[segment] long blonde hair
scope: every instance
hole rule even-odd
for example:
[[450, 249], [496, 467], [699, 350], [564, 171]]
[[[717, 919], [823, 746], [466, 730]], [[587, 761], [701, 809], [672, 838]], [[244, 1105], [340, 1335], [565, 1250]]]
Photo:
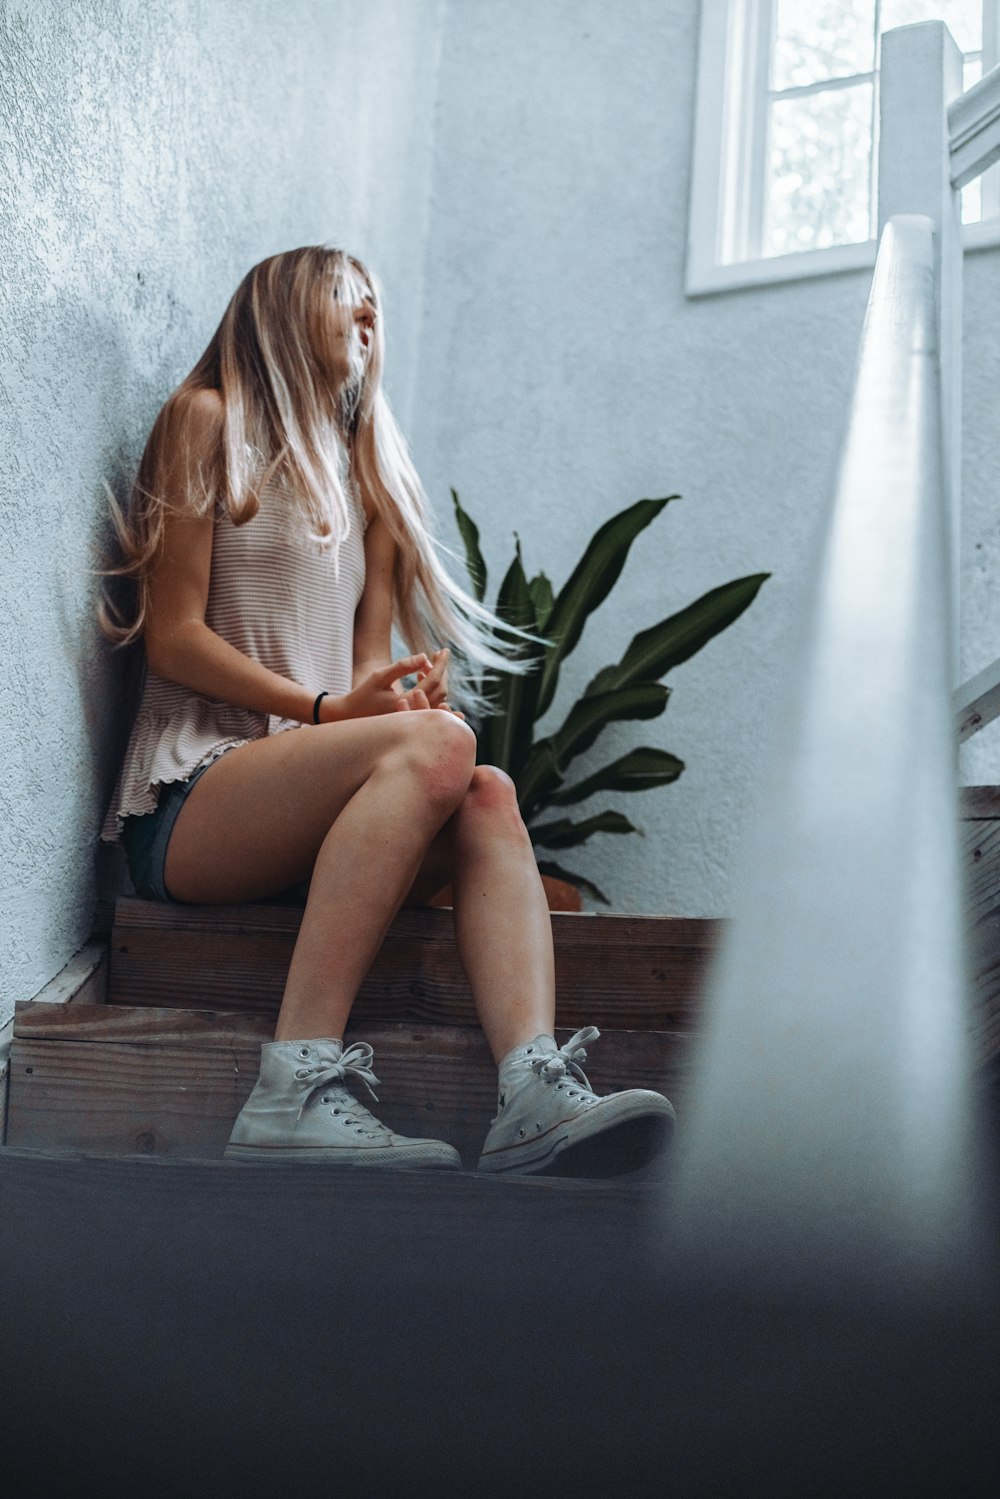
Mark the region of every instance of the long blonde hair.
[[[124, 646], [142, 635], [148, 615], [148, 574], [161, 549], [166, 518], [172, 507], [161, 483], [167, 455], [176, 439], [177, 420], [197, 391], [218, 390], [223, 412], [220, 439], [211, 464], [200, 472], [199, 492], [183, 497], [202, 514], [219, 505], [237, 526], [254, 518], [266, 483], [279, 476], [306, 513], [314, 535], [337, 548], [355, 523], [347, 486], [353, 479], [363, 503], [384, 521], [396, 544], [394, 591], [397, 629], [412, 651], [454, 645], [459, 676], [525, 669], [494, 634], [501, 627], [508, 641], [514, 633], [450, 577], [432, 537], [427, 498], [380, 384], [385, 350], [378, 283], [360, 260], [334, 247], [310, 246], [274, 255], [252, 268], [237, 288], [204, 354], [161, 408], [142, 454], [126, 517], [112, 499], [110, 507], [124, 559], [106, 572], [133, 578], [137, 595], [131, 619], [104, 594], [101, 623], [107, 637]], [[375, 315], [367, 353], [338, 388], [324, 356], [337, 302], [353, 310], [370, 301]], [[476, 708], [476, 692], [452, 673], [451, 695]]]

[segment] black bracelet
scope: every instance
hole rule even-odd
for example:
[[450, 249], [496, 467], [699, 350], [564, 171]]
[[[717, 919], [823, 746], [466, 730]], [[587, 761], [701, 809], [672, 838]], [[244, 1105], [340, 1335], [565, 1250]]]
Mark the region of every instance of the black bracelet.
[[320, 723], [319, 715], [320, 703], [326, 697], [330, 695], [328, 691], [323, 691], [318, 694], [315, 700], [313, 707], [313, 721], [315, 725]]

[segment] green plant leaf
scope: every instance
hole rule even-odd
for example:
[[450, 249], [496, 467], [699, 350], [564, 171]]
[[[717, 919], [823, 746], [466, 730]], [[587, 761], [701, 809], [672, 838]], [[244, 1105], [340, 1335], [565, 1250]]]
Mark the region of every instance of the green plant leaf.
[[556, 689], [561, 662], [576, 646], [588, 615], [604, 601], [620, 574], [632, 543], [636, 537], [677, 494], [665, 498], [641, 500], [613, 517], [596, 532], [567, 582], [556, 597], [546, 624], [546, 633], [553, 643], [543, 662], [536, 716], [541, 717], [551, 704]]
[[[489, 692], [490, 715], [479, 743], [479, 763], [490, 763], [514, 776], [518, 774], [530, 750], [538, 685], [538, 669], [526, 674], [499, 673]], [[498, 591], [496, 611], [500, 618], [516, 628], [536, 632], [534, 607], [523, 566], [518, 541], [514, 557]], [[533, 642], [525, 642], [509, 635], [509, 640], [518, 646], [518, 655], [523, 659], [538, 660], [546, 648]]]
[[599, 695], [586, 695], [575, 704], [560, 729], [553, 735], [536, 743], [516, 780], [521, 810], [526, 816], [536, 807], [539, 798], [559, 783], [568, 763], [591, 746], [605, 727], [613, 721], [651, 719], [664, 712], [671, 690], [662, 684], [645, 682]]
[[483, 600], [487, 583], [487, 569], [480, 549], [478, 528], [461, 505], [457, 491], [451, 488], [458, 528], [465, 548], [465, 558], [474, 596], [479, 603]]
[[763, 583], [771, 574], [762, 573], [738, 579], [709, 591], [684, 609], [635, 636], [617, 665], [603, 668], [587, 686], [587, 694], [603, 693], [642, 680], [656, 680], [695, 654], [715, 636], [732, 624], [753, 601]]
[[581, 802], [597, 792], [609, 790], [631, 792], [646, 790], [675, 781], [684, 769], [684, 762], [668, 752], [652, 747], [638, 747], [583, 780], [553, 793], [548, 799], [553, 805], [568, 805]]
[[534, 606], [538, 634], [545, 634], [547, 622], [552, 610], [554, 599], [552, 584], [544, 572], [540, 572], [537, 576], [530, 580], [528, 585]]
[[603, 891], [587, 878], [565, 869], [556, 862], [539, 860], [538, 865], [540, 873], [571, 884], [578, 888], [581, 892], [606, 905], [610, 905], [610, 901]]
[[611, 722], [655, 718], [665, 710], [671, 690], [659, 682], [643, 682], [595, 696], [584, 696], [574, 705], [560, 729], [551, 737], [557, 761], [561, 770], [574, 758], [590, 748], [604, 728]]
[[595, 833], [608, 833], [625, 834], [639, 831], [621, 812], [605, 811], [579, 822], [564, 818], [550, 822], [532, 825], [528, 830], [533, 844], [552, 849], [561, 849], [579, 845], [585, 842]]

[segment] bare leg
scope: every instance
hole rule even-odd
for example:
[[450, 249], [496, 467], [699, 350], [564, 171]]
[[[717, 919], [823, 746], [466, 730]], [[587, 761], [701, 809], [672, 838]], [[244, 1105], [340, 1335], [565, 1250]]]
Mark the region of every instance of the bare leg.
[[310, 890], [275, 1030], [277, 1040], [341, 1037], [358, 988], [436, 833], [461, 801], [472, 775], [475, 742], [470, 730], [450, 714], [428, 710], [291, 731], [230, 752], [202, 776], [182, 809], [169, 845], [164, 877], [173, 896], [190, 901], [242, 901], [272, 894], [311, 874]]
[[518, 810], [515, 791], [509, 776], [491, 767], [478, 767], [459, 808], [436, 841], [410, 899], [418, 905], [451, 879], [454, 893], [454, 918], [459, 954], [475, 998], [478, 1016], [498, 1064], [511, 1049], [541, 1033], [553, 1034], [555, 990], [551, 921], [532, 846]]

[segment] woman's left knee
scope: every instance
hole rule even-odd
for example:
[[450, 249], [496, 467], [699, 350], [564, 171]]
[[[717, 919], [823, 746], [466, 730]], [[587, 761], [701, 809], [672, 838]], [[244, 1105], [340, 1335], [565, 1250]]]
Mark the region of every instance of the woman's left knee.
[[522, 825], [515, 784], [505, 772], [493, 766], [476, 766], [462, 805], [462, 811], [477, 814], [481, 813], [513, 820]]
[[493, 764], [477, 764], [465, 795], [466, 802], [472, 802], [479, 811], [517, 811], [517, 789], [506, 770], [500, 770]]

